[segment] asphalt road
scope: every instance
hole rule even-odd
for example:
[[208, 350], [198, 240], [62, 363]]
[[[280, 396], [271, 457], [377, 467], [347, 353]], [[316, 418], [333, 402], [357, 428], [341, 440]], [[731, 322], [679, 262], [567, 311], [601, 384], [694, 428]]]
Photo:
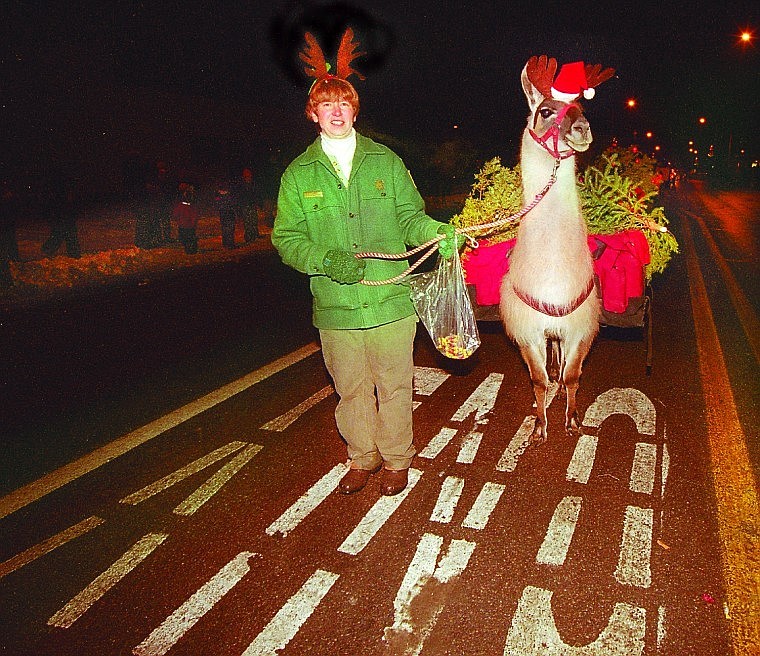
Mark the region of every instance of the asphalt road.
[[525, 367], [497, 324], [481, 324], [482, 345], [471, 359], [459, 364], [437, 355], [420, 330], [415, 355], [415, 441], [419, 452], [407, 493], [390, 499], [380, 497], [378, 479], [350, 498], [333, 492], [344, 469], [345, 452], [332, 419], [336, 401], [309, 323], [308, 294], [302, 280], [265, 254], [248, 264], [190, 274], [65, 302], [3, 325], [19, 341], [6, 353], [27, 403], [11, 403], [3, 452], [5, 496], [0, 499], [0, 654], [204, 654], [366, 655], [383, 654], [518, 655], [757, 654], [757, 582], [758, 362], [755, 344], [758, 206], [739, 203], [727, 216], [702, 204], [696, 194], [674, 190], [665, 199], [682, 252], [654, 282], [653, 368], [647, 376], [642, 330], [602, 330], [586, 362], [578, 399], [584, 432], [577, 440], [563, 435], [561, 394], [549, 406], [549, 441], [537, 450], [523, 448], [533, 399]]

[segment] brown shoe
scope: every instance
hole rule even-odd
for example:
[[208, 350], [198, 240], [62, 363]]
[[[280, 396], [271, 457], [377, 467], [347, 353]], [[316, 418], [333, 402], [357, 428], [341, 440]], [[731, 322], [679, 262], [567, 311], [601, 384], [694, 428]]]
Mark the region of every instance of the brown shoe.
[[408, 469], [396, 470], [392, 470], [387, 468], [383, 470], [381, 491], [382, 495], [389, 496], [397, 495], [405, 489], [408, 483]]
[[339, 484], [338, 489], [341, 494], [351, 494], [359, 491], [365, 487], [371, 474], [378, 472], [381, 466], [379, 465], [371, 470], [352, 468], [344, 475]]

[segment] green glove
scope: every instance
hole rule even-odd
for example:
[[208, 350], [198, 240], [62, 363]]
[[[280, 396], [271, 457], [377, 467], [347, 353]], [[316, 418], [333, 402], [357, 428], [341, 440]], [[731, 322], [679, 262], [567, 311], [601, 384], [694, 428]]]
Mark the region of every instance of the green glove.
[[356, 258], [352, 253], [341, 250], [331, 250], [326, 253], [323, 262], [323, 268], [326, 275], [333, 280], [340, 283], [356, 283], [360, 281], [364, 278], [364, 272], [366, 264], [364, 260]]
[[455, 248], [459, 248], [460, 245], [464, 243], [464, 237], [461, 235], [457, 235], [455, 231], [455, 226], [448, 224], [442, 224], [437, 231], [438, 234], [444, 234], [446, 237], [438, 242], [438, 247], [440, 255], [445, 259], [449, 259], [453, 256]]

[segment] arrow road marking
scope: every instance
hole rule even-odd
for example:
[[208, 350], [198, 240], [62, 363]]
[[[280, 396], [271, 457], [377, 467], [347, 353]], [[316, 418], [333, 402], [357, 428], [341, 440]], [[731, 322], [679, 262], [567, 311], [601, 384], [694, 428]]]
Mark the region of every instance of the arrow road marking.
[[334, 390], [332, 386], [326, 386], [295, 407], [285, 413], [261, 426], [261, 429], [282, 432], [298, 419], [302, 415], [312, 407], [333, 394]]
[[654, 483], [657, 460], [657, 445], [648, 443], [636, 443], [633, 465], [630, 477], [629, 488], [632, 492], [637, 492], [651, 495], [654, 488]]

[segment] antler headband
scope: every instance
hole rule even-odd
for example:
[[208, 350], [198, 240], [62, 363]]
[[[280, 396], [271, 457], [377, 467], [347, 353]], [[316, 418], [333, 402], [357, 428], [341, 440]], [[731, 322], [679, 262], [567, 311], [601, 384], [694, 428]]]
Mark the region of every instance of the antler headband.
[[351, 62], [367, 53], [356, 51], [359, 46], [358, 42], [354, 41], [354, 34], [352, 28], [347, 28], [341, 39], [336, 58], [336, 75], [330, 74], [331, 66], [326, 60], [322, 50], [314, 36], [310, 33], [305, 33], [306, 47], [299, 55], [300, 59], [305, 63], [304, 71], [309, 77], [313, 77], [317, 80], [331, 77], [345, 79], [354, 73], [361, 80], [365, 80], [364, 76], [351, 66]]

